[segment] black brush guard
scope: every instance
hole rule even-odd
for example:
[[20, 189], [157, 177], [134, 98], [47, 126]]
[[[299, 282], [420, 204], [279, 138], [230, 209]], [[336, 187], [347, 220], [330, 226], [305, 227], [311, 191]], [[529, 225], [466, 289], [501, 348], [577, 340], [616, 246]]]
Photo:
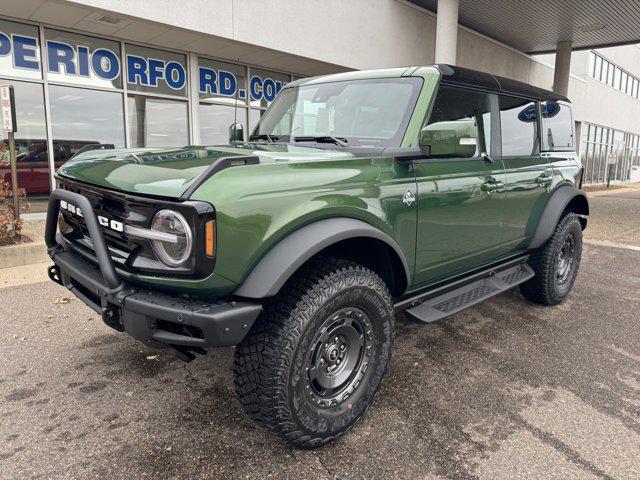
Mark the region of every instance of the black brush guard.
[[[77, 193], [57, 188], [50, 196], [46, 221], [45, 240], [49, 255], [55, 264], [48, 269], [49, 276], [52, 280], [64, 286], [91, 308], [101, 315], [106, 324], [117, 330], [125, 332], [149, 346], [160, 348], [170, 348], [182, 360], [189, 361], [194, 358], [193, 353], [206, 353], [207, 348], [231, 346], [241, 342], [262, 310], [262, 306], [256, 303], [197, 299], [186, 296], [170, 294], [125, 282], [118, 276], [93, 207], [87, 198]], [[82, 210], [83, 218], [93, 245], [97, 265], [71, 249], [61, 235], [56, 237], [60, 205], [60, 201], [71, 203]]]

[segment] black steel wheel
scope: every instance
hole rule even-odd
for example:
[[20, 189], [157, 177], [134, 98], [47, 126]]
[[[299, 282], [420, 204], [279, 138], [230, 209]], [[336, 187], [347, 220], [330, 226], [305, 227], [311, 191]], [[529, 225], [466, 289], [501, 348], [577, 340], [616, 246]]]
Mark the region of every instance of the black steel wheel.
[[346, 401], [360, 383], [368, 368], [374, 341], [374, 332], [368, 317], [362, 310], [355, 308], [344, 308], [334, 314], [323, 323], [311, 343], [312, 347], [307, 356], [306, 392], [310, 401], [322, 408], [334, 407], [340, 402]]
[[575, 261], [575, 241], [572, 233], [568, 233], [565, 238], [564, 242], [559, 252], [556, 270], [557, 281], [558, 285], [563, 285], [569, 280], [573, 271], [573, 265]]
[[237, 395], [246, 412], [252, 417], [296, 447], [315, 448], [336, 439], [353, 426], [371, 403], [381, 384], [390, 360], [394, 318], [391, 296], [385, 283], [373, 272], [353, 262], [330, 258], [321, 258], [302, 269], [265, 308], [264, 312], [242, 343], [236, 347], [234, 371]]
[[578, 271], [581, 258], [582, 246], [582, 229], [579, 218], [575, 213], [567, 213], [560, 220], [550, 240], [544, 245], [532, 253], [529, 262], [536, 274], [532, 279], [522, 284], [520, 289], [524, 297], [532, 301], [546, 305], [555, 305], [563, 301], [570, 293]]

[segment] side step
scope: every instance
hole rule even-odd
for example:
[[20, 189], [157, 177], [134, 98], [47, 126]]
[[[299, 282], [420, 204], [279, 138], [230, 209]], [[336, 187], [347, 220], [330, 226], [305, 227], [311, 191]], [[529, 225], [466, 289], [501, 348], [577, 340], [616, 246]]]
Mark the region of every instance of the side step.
[[424, 323], [431, 323], [459, 312], [469, 307], [510, 289], [528, 280], [534, 276], [534, 272], [528, 264], [523, 262], [490, 275], [428, 299], [413, 308], [407, 309], [405, 313], [415, 320]]

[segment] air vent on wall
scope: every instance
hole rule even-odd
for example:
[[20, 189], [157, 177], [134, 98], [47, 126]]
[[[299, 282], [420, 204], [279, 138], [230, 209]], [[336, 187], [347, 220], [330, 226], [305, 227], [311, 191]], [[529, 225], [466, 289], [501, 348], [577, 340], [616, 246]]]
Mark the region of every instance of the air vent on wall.
[[114, 25], [117, 25], [125, 19], [108, 15], [102, 15], [95, 20], [97, 21], [107, 23]]
[[95, 12], [85, 18], [89, 21], [106, 25], [113, 27], [121, 28], [131, 23], [131, 20], [109, 13]]
[[601, 30], [605, 28], [605, 25], [600, 23], [593, 23], [591, 24], [581, 25], [577, 27], [577, 29], [585, 33], [587, 33]]

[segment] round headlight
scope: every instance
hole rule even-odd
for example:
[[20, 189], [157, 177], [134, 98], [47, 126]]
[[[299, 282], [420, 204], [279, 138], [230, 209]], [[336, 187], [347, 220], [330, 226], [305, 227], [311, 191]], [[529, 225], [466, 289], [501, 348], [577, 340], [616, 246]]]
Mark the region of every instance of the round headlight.
[[151, 226], [152, 230], [160, 233], [160, 238], [154, 239], [152, 242], [153, 249], [158, 258], [166, 265], [170, 267], [178, 267], [184, 265], [190, 257], [193, 245], [193, 235], [188, 223], [182, 215], [171, 210], [160, 210], [154, 217]]

